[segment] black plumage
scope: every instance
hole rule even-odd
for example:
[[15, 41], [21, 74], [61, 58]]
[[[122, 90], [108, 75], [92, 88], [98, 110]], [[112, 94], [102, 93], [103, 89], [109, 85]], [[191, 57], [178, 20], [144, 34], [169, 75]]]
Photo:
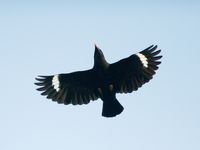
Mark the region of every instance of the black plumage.
[[41, 87], [36, 90], [42, 91], [41, 95], [47, 95], [47, 98], [60, 103], [77, 105], [88, 104], [92, 100], [96, 100], [99, 98], [101, 98], [103, 102], [103, 108], [102, 115], [106, 117], [113, 117], [119, 114], [123, 111], [123, 107], [116, 98], [116, 93], [130, 93], [133, 91], [135, 91], [144, 84], [148, 82], [152, 79], [155, 72], [158, 68], [158, 65], [162, 62], [158, 61], [162, 56], [157, 56], [162, 50], [156, 50], [158, 46], [153, 46], [153, 45], [138, 53], [134, 54], [129, 57], [112, 64], [110, 64], [106, 61], [102, 52], [95, 44], [94, 64], [93, 68], [89, 70], [84, 71], [80, 71], [71, 73], [48, 76], [40, 76], [35, 79], [40, 82], [34, 83]]

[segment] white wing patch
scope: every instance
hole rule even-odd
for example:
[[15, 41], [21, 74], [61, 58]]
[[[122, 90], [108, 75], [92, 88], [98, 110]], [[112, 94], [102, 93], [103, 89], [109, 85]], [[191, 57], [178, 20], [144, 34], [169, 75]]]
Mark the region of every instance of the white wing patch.
[[59, 76], [60, 75], [54, 75], [53, 79], [52, 80], [52, 84], [54, 88], [57, 92], [60, 90], [59, 85], [60, 87]]
[[143, 65], [143, 66], [147, 68], [148, 66], [148, 62], [146, 57], [144, 57], [146, 56], [140, 53], [135, 54], [138, 56]]

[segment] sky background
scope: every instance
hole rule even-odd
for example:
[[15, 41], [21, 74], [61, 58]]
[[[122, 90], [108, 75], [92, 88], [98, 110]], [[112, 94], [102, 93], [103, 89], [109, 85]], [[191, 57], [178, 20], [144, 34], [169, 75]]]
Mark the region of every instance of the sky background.
[[[151, 1], [116, 1], [107, 1], [103, 0], [99, 1], [41, 1], [37, 0], [31, 1], [6, 1], [0, 0], [0, 7], [0, 84], [1, 97], [0, 102], [0, 150], [56, 150], [71, 150], [124, 150], [200, 150], [200, 97], [199, 93], [200, 75], [200, 65], [199, 61], [200, 51], [200, 1], [195, 0]], [[153, 80], [145, 85], [136, 92], [129, 94], [117, 94], [118, 99], [125, 109], [118, 117], [108, 119], [101, 116], [102, 106], [102, 100], [94, 101], [87, 105], [75, 106], [58, 104], [41, 96], [39, 92], [34, 89], [38, 88], [34, 84], [36, 75], [49, 75], [93, 68], [94, 42], [102, 49], [107, 60], [111, 63], [138, 52], [153, 44], [157, 44], [163, 55], [162, 63]]]

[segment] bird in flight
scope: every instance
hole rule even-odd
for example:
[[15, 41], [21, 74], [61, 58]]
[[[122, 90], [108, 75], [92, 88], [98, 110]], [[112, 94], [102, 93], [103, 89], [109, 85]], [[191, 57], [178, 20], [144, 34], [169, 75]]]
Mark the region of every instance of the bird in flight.
[[45, 76], [38, 76], [36, 79], [38, 82], [34, 84], [41, 86], [36, 90], [42, 91], [41, 95], [47, 95], [47, 98], [57, 102], [57, 103], [62, 104], [69, 105], [67, 104], [77, 105], [88, 104], [92, 100], [97, 100], [99, 97], [103, 102], [102, 116], [107, 117], [113, 117], [120, 114], [124, 108], [119, 102], [116, 97], [116, 93], [130, 93], [137, 90], [144, 84], [150, 81], [158, 68], [158, 66], [161, 62], [157, 61], [163, 57], [158, 55], [162, 50], [157, 50], [157, 46], [153, 45], [147, 48], [142, 51], [132, 55], [119, 61], [112, 64], [109, 64], [106, 60], [103, 53], [99, 47], [95, 44], [94, 60], [94, 64], [93, 68], [88, 70], [69, 73], [64, 73], [55, 75]]

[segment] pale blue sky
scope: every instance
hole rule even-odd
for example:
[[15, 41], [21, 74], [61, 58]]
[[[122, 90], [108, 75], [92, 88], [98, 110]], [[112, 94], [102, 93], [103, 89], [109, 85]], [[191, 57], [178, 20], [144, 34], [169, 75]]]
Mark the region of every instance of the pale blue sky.
[[[200, 65], [199, 61], [200, 51], [200, 2], [190, 0], [186, 1], [169, 1], [165, 2], [157, 1], [108, 1], [87, 1], [81, 2], [77, 0], [73, 2], [57, 1], [0, 1], [0, 61], [1, 75], [0, 80], [1, 84], [0, 89], [1, 93], [0, 108], [0, 150], [7, 150], [56, 150], [64, 150], [68, 149], [77, 150], [149, 150], [200, 150], [200, 97], [199, 93], [200, 75]], [[112, 63], [139, 51], [153, 44], [157, 44], [162, 51], [162, 63], [154, 79], [136, 92], [130, 94], [116, 95], [125, 109], [122, 114], [111, 119], [101, 117], [102, 105], [101, 99], [83, 106], [60, 105], [51, 101], [40, 95], [34, 84], [37, 74], [46, 75], [89, 69], [93, 66], [94, 42], [102, 49], [107, 60]]]

